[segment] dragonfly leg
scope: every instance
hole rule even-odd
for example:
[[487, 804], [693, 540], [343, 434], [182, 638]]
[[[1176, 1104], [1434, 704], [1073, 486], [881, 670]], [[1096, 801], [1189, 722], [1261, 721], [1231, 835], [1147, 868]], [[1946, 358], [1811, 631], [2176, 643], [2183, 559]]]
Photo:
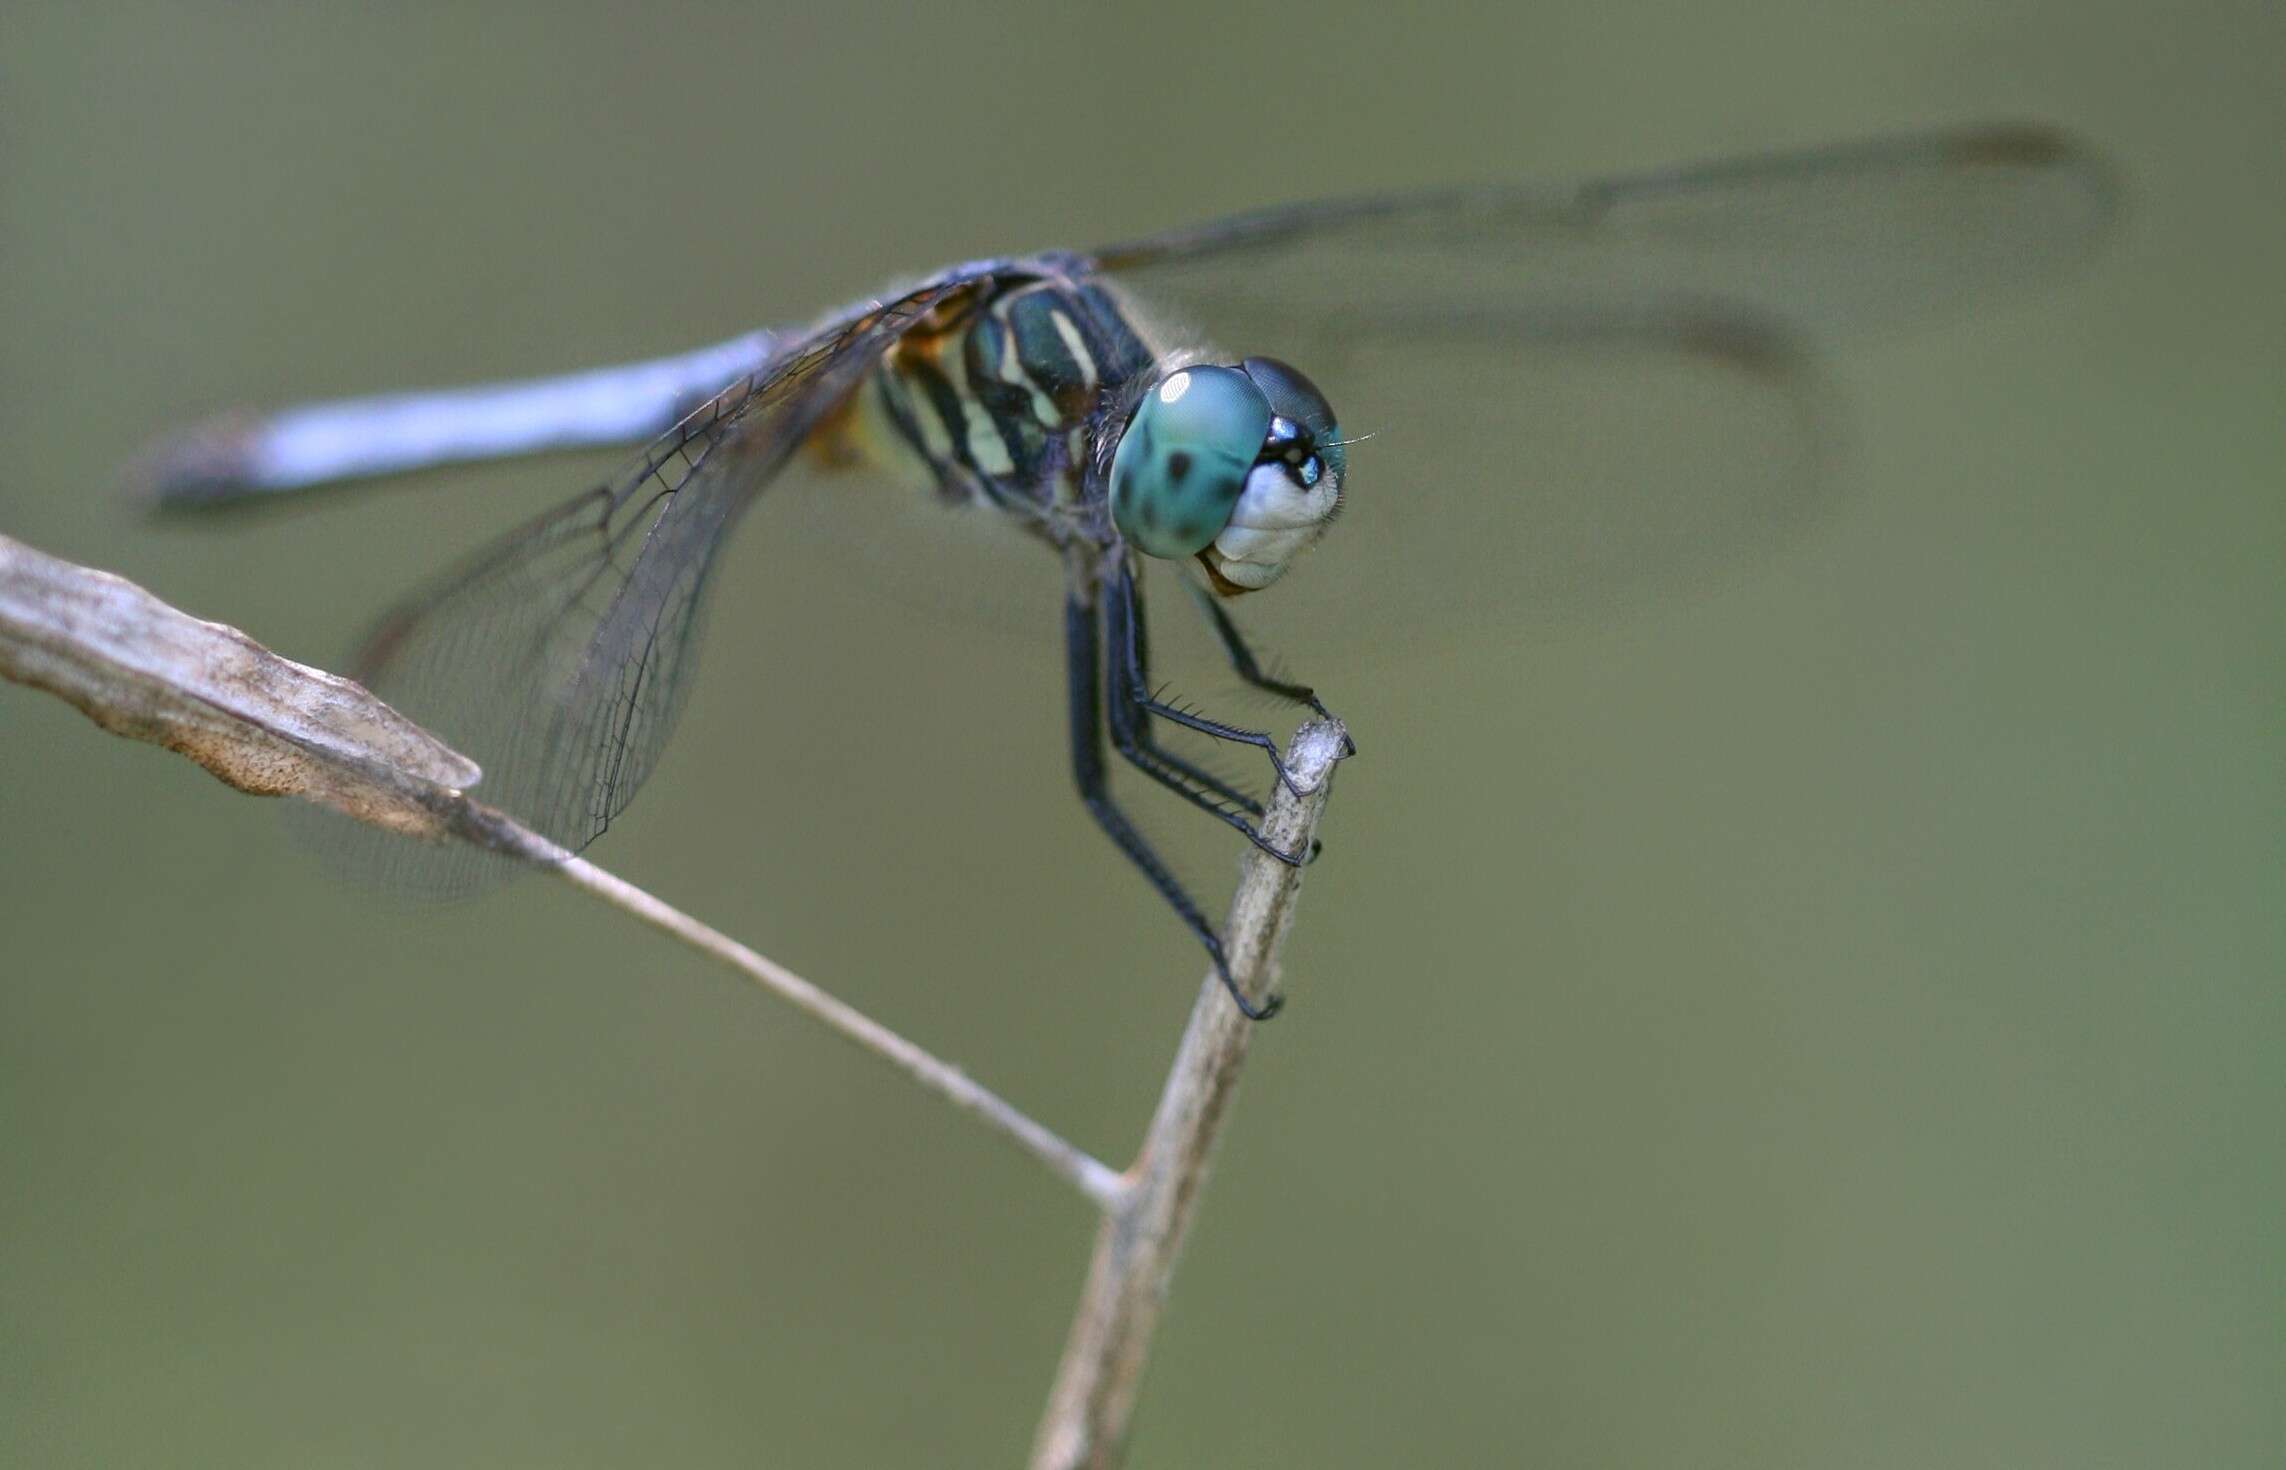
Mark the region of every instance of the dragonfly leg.
[[1269, 843], [1248, 816], [1260, 818], [1264, 806], [1211, 772], [1163, 748], [1156, 741], [1136, 691], [1148, 688], [1148, 634], [1139, 591], [1130, 576], [1105, 594], [1103, 606], [1104, 642], [1112, 657], [1104, 687], [1111, 743], [1124, 759], [1153, 780], [1240, 832], [1255, 846], [1283, 863], [1298, 864], [1303, 858]]
[[[1268, 732], [1229, 725], [1159, 699], [1149, 685], [1131, 636], [1120, 654], [1124, 660], [1130, 698], [1138, 712], [1167, 720], [1215, 739], [1255, 746], [1266, 754], [1282, 786], [1295, 790], [1275, 739]], [[1133, 615], [1137, 600], [1132, 568], [1122, 565], [1107, 581], [1106, 596], [1131, 609], [1128, 625], [1131, 635], [1138, 618]]]
[[[1233, 670], [1244, 683], [1308, 707], [1323, 720], [1334, 718], [1311, 686], [1270, 677], [1263, 672], [1256, 656], [1226, 609], [1210, 595], [1201, 590], [1196, 598], [1212, 626]], [[1356, 746], [1344, 730], [1345, 756], [1356, 754]]]
[[1113, 744], [1132, 760], [1140, 756], [1178, 774], [1196, 790], [1183, 793], [1195, 797], [1208, 796], [1257, 818], [1264, 812], [1263, 804], [1210, 770], [1164, 748], [1155, 739], [1132, 694], [1135, 684], [1148, 684], [1148, 634], [1139, 594], [1133, 600], [1107, 599], [1105, 610], [1105, 643], [1113, 652], [1113, 661], [1105, 684]]
[[1111, 796], [1105, 762], [1099, 621], [1094, 609], [1076, 597], [1067, 599], [1065, 621], [1069, 719], [1073, 774], [1083, 805], [1128, 860], [1135, 865], [1207, 950], [1219, 978], [1242, 1014], [1253, 1020], [1266, 1020], [1280, 1009], [1283, 999], [1273, 994], [1258, 1006], [1247, 999], [1231, 975], [1220, 938], [1193, 900]]

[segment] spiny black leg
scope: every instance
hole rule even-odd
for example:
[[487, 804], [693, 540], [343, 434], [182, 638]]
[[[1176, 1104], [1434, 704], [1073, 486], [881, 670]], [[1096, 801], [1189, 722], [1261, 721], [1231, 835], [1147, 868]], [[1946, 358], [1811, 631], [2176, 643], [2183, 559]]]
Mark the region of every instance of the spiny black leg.
[[1120, 850], [1133, 863], [1206, 948], [1220, 980], [1241, 1012], [1252, 1020], [1265, 1020], [1276, 1013], [1283, 1000], [1274, 994], [1257, 1007], [1241, 992], [1228, 968], [1220, 938], [1187, 893], [1110, 795], [1103, 753], [1099, 628], [1094, 610], [1075, 597], [1066, 598], [1067, 685], [1072, 769], [1083, 805]]
[[1302, 859], [1268, 842], [1246, 815], [1261, 816], [1262, 805], [1212, 773], [1157, 745], [1134, 691], [1147, 687], [1148, 634], [1139, 592], [1130, 576], [1104, 589], [1104, 639], [1113, 662], [1105, 680], [1105, 698], [1112, 744], [1131, 765], [1197, 807], [1231, 826], [1264, 852], [1284, 862], [1295, 865]]
[[[1333, 717], [1311, 686], [1270, 677], [1263, 673], [1256, 657], [1228, 612], [1211, 594], [1198, 589], [1196, 597], [1214, 629], [1234, 672], [1247, 684], [1308, 707], [1321, 718], [1329, 720]], [[1354, 755], [1357, 749], [1345, 731], [1345, 755]]]
[[[1277, 744], [1267, 732], [1228, 725], [1158, 699], [1143, 678], [1139, 663], [1130, 647], [1125, 656], [1126, 672], [1130, 679], [1130, 695], [1137, 709], [1219, 740], [1256, 746], [1266, 753], [1281, 784], [1295, 791]], [[1122, 564], [1107, 582], [1106, 597], [1131, 603], [1135, 596], [1132, 568]]]
[[1139, 586], [1126, 577], [1118, 588], [1107, 589], [1104, 608], [1105, 640], [1112, 665], [1106, 687], [1114, 745], [1119, 745], [1124, 731], [1145, 756], [1180, 774], [1201, 790], [1253, 816], [1263, 815], [1264, 805], [1214, 773], [1159, 745], [1132, 694], [1134, 687], [1148, 687], [1149, 631]]

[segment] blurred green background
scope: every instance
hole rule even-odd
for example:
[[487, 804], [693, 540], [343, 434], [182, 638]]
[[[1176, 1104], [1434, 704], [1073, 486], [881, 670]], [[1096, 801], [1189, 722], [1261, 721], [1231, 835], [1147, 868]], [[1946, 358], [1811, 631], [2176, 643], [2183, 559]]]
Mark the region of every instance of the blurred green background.
[[[607, 362], [809, 315], [897, 275], [977, 252], [1085, 242], [1330, 188], [1597, 171], [2000, 115], [2074, 126], [2120, 161], [2133, 213], [2095, 267], [2001, 310], [1835, 356], [1853, 444], [1841, 512], [1750, 574], [1524, 643], [1488, 682], [1477, 650], [1378, 672], [1345, 704], [1368, 754], [1344, 773], [1288, 961], [1296, 1005], [1264, 1038], [1157, 1348], [1134, 1456], [1139, 1465], [2271, 1465], [2286, 1444], [2282, 607], [2286, 26], [2275, 4], [1611, 4], [1562, 1], [1437, 15], [1368, 5], [873, 13], [861, 7], [488, 7], [386, 18], [343, 7], [10, 7], [0, 19], [0, 531], [99, 565], [319, 663], [416, 576], [592, 471], [560, 460], [207, 526], [151, 525], [113, 494], [118, 466], [152, 432], [228, 405]], [[986, 1465], [1019, 1459], [1043, 1399], [1093, 1234], [1084, 1206], [993, 1138], [685, 954], [541, 881], [459, 908], [412, 910], [331, 881], [289, 842], [273, 810], [24, 690], [0, 701], [0, 1462], [12, 1465]], [[760, 516], [719, 578], [706, 674], [669, 762], [599, 858], [835, 988], [1115, 1161], [1133, 1148], [1197, 977], [1197, 957], [1067, 794], [1052, 649], [928, 620], [819, 564], [770, 553]], [[1490, 782], [1383, 779], [1488, 768]]]

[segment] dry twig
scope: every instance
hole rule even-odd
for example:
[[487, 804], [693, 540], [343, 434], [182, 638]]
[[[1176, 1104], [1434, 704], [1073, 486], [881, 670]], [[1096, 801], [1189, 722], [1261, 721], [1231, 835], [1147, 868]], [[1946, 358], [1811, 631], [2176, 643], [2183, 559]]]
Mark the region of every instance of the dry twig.
[[[1202, 985], [1142, 1149], [1101, 1224], [1090, 1271], [1033, 1453], [1034, 1470], [1117, 1465], [1138, 1392], [1150, 1341], [1168, 1293], [1175, 1260], [1191, 1220], [1256, 1027], [1241, 1016], [1211, 972]], [[1293, 915], [1303, 871], [1251, 852], [1224, 933], [1233, 975], [1250, 999], [1258, 1002], [1277, 990], [1276, 955]], [[1287, 851], [1308, 851], [1346, 738], [1338, 722], [1305, 724], [1286, 755], [1295, 789], [1280, 788], [1265, 819], [1264, 836]]]

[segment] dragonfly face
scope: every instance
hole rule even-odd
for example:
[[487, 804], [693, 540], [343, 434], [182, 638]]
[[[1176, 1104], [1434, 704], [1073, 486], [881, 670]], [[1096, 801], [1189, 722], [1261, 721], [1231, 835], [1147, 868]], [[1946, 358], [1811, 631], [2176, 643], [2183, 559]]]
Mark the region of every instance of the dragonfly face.
[[[886, 352], [871, 384], [856, 394], [859, 440], [888, 450], [886, 462], [917, 467], [945, 500], [1008, 513], [1055, 544], [1081, 539], [1108, 549], [1114, 542], [1165, 561], [1196, 559], [1212, 589], [1227, 596], [1267, 587], [1322, 533], [1340, 505], [1345, 460], [1332, 409], [1307, 375], [1266, 356], [1219, 365], [1197, 350], [1170, 351], [1123, 297], [1082, 262], [1043, 261], [1001, 269], [932, 313]], [[823, 461], [842, 463], [838, 444], [827, 443]]]
[[1122, 434], [1110, 468], [1109, 499], [1114, 524], [1130, 545], [1156, 558], [1198, 557], [1217, 591], [1230, 595], [1266, 587], [1323, 534], [1340, 508], [1346, 461], [1331, 407], [1308, 377], [1275, 359], [1254, 357], [1236, 367], [1201, 365], [1176, 368], [1141, 398]]
[[[1905, 137], [1566, 184], [1504, 184], [1283, 205], [1099, 249], [965, 261], [799, 331], [754, 333], [683, 357], [544, 380], [313, 405], [187, 434], [150, 466], [161, 498], [180, 505], [484, 458], [657, 435], [621, 474], [510, 533], [409, 596], [375, 628], [355, 666], [365, 682], [483, 764], [478, 795], [574, 850], [602, 834], [654, 769], [688, 692], [704, 590], [718, 550], [750, 505], [805, 448], [839, 466], [875, 440], [922, 467], [942, 498], [1006, 514], [1067, 554], [1063, 635], [1072, 771], [1085, 809], [1223, 966], [1216, 930], [1129, 820], [1109, 784], [1113, 758], [1261, 846], [1259, 798], [1159, 740], [1170, 726], [1277, 754], [1277, 741], [1157, 698], [1138, 576], [1140, 555], [1198, 563], [1216, 596], [1198, 599], [1240, 680], [1323, 714], [1311, 688], [1267, 676], [1225, 609], [1228, 598], [1275, 582], [1342, 509], [1345, 458], [1332, 407], [1307, 376], [1272, 358], [1224, 359], [1129, 308], [1141, 300], [1230, 339], [1305, 348], [1352, 413], [1369, 413], [1417, 495], [1369, 497], [1338, 556], [1391, 577], [1404, 607], [1363, 633], [1382, 643], [1485, 625], [1520, 607], [1799, 521], [1821, 466], [1814, 359], [1797, 338], [1906, 323], [2075, 259], [2111, 217], [2113, 185], [2104, 162], [2056, 132], [2004, 126]], [[376, 864], [421, 891], [461, 892], [489, 875], [426, 853]], [[1354, 575], [1329, 600], [1356, 606]]]

